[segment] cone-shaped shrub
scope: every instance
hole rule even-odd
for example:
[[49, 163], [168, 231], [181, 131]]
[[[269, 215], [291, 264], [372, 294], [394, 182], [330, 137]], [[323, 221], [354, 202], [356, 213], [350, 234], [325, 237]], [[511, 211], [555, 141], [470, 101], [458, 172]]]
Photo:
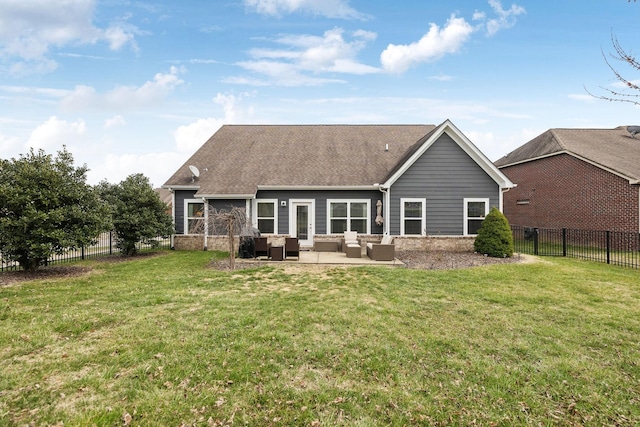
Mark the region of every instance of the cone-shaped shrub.
[[514, 246], [512, 233], [507, 219], [498, 209], [494, 207], [483, 221], [481, 227], [478, 231], [478, 234], [474, 242], [475, 251], [493, 257], [511, 257], [513, 254]]

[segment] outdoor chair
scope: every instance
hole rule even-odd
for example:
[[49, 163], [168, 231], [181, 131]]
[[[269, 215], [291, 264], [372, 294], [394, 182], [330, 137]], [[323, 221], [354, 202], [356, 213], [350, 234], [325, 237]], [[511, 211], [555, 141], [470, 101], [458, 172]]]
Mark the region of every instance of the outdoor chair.
[[344, 236], [342, 240], [342, 251], [346, 253], [347, 246], [351, 244], [352, 245], [359, 245], [360, 243], [357, 237], [357, 232], [353, 231], [344, 231]]
[[395, 257], [395, 246], [392, 242], [394, 237], [387, 235], [385, 235], [380, 243], [367, 243], [366, 249], [367, 255], [371, 260], [380, 261], [393, 261]]
[[254, 237], [254, 249], [255, 259], [261, 256], [270, 257], [271, 243], [268, 242], [266, 237]]
[[292, 257], [296, 257], [299, 261], [300, 253], [300, 247], [298, 239], [294, 237], [285, 237], [285, 258]]

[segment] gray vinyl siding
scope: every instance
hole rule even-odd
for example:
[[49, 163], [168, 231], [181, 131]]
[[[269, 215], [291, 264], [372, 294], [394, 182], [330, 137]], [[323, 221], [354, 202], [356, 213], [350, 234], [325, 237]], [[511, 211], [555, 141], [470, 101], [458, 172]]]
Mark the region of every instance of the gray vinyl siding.
[[175, 226], [176, 234], [184, 234], [184, 208], [185, 204], [184, 201], [188, 199], [194, 199], [195, 190], [176, 190], [174, 194], [175, 203], [174, 204], [174, 214]]
[[[174, 213], [176, 234], [184, 234], [184, 212], [185, 200], [197, 199], [194, 195], [196, 191], [194, 190], [175, 190], [175, 200]], [[224, 209], [228, 211], [234, 207], [245, 208], [246, 206], [246, 201], [242, 200], [212, 199], [213, 200], [208, 200], [209, 206], [214, 208], [219, 211]]]
[[498, 184], [446, 134], [443, 134], [390, 188], [390, 235], [400, 235], [400, 223], [401, 219], [400, 198], [426, 198], [426, 235], [462, 235], [464, 228], [464, 198], [489, 198], [490, 207], [499, 207], [500, 188]]
[[[327, 200], [341, 199], [348, 200], [370, 200], [370, 208], [369, 217], [372, 234], [382, 234], [382, 227], [375, 224], [376, 212], [376, 202], [383, 199], [382, 193], [376, 190], [369, 191], [259, 191], [257, 195], [257, 199], [277, 199], [278, 219], [278, 234], [290, 234], [289, 225], [289, 200], [294, 199], [315, 200], [315, 235], [327, 235]], [[281, 206], [281, 201], [286, 201], [288, 206]]]

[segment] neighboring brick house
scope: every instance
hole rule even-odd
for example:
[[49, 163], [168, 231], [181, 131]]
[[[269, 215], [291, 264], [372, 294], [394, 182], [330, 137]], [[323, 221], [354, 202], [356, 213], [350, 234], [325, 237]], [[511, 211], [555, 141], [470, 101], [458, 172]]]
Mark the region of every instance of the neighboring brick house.
[[517, 186], [504, 194], [504, 214], [512, 225], [543, 228], [570, 228], [577, 229], [640, 232], [640, 137], [635, 138], [623, 126], [613, 129], [550, 129], [497, 161], [495, 165]]

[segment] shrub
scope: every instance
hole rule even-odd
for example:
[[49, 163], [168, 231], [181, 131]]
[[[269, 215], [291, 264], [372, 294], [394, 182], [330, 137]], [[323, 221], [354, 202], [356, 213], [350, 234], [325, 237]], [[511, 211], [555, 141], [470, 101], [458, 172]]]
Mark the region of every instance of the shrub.
[[513, 254], [514, 246], [512, 233], [507, 219], [495, 206], [486, 217], [483, 222], [476, 238], [474, 242], [474, 247], [477, 252], [494, 257], [511, 257]]

